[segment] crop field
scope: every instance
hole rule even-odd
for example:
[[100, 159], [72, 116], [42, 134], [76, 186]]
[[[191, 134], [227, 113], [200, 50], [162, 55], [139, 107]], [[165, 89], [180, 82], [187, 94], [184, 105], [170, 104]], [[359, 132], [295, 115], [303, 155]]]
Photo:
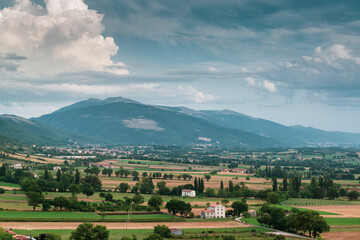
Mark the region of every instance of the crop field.
[[310, 209], [315, 212], [319, 213], [321, 215], [340, 215], [342, 214], [335, 213], [324, 211], [315, 210], [311, 208], [306, 209], [302, 208], [293, 207], [284, 205], [269, 205], [271, 206], [278, 207], [276, 208], [281, 208], [288, 211], [291, 211], [292, 207], [293, 208], [297, 209], [301, 211], [305, 211]]
[[[303, 209], [308, 209], [316, 211], [321, 211], [319, 212], [326, 211], [330, 211], [337, 214], [337, 216], [331, 216], [334, 217], [339, 217], [339, 216], [343, 217], [347, 217], [360, 218], [360, 205], [356, 205], [342, 206], [337, 205], [333, 206], [310, 206], [300, 207]], [[324, 215], [326, 214], [321, 214], [321, 213], [319, 214]]]
[[292, 198], [282, 202], [285, 204], [291, 206], [308, 206], [312, 205], [317, 206], [339, 205], [359, 205], [360, 203], [359, 201], [354, 201], [336, 200], [332, 200], [316, 199]]
[[[88, 221], [93, 222], [97, 221], [116, 222], [122, 222], [127, 221], [128, 215], [107, 215], [103, 217], [95, 213], [89, 213], [67, 212], [26, 212], [18, 211], [12, 212], [2, 211], [0, 214], [0, 222], [19, 221], [31, 222], [35, 221], [42, 222], [83, 222]], [[179, 218], [171, 215], [163, 214], [150, 214], [148, 215], [130, 215], [129, 218], [130, 221], [141, 222], [155, 222], [157, 221], [162, 222], [169, 221], [167, 222], [178, 221], [182, 221]]]

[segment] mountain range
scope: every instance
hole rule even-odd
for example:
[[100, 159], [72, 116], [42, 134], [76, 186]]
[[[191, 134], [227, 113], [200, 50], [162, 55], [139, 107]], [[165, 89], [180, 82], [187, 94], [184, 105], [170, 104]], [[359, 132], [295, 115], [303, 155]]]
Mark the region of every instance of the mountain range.
[[1, 134], [26, 144], [59, 145], [71, 142], [110, 144], [168, 145], [190, 146], [201, 145], [227, 147], [258, 148], [283, 147], [330, 146], [360, 146], [360, 134], [339, 132], [332, 132], [299, 126], [287, 126], [263, 119], [255, 118], [229, 110], [211, 111], [202, 110], [198, 111], [189, 108], [148, 105], [124, 98], [116, 97], [103, 100], [97, 99], [89, 99], [62, 108], [54, 112], [37, 118], [27, 119], [11, 115], [0, 115], [0, 134]]

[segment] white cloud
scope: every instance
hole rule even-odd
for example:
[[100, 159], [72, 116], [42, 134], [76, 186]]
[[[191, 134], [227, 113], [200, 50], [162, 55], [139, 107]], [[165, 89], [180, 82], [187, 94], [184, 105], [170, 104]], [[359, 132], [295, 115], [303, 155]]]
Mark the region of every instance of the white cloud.
[[206, 94], [202, 92], [195, 89], [194, 87], [190, 86], [182, 87], [184, 86], [178, 86], [179, 91], [183, 93], [188, 99], [189, 100], [193, 102], [198, 103], [208, 102], [214, 100], [214, 96], [210, 95], [211, 94]]
[[255, 82], [254, 78], [250, 77], [247, 77], [243, 79], [250, 85], [253, 86], [255, 86]]
[[102, 20], [103, 15], [99, 14], [94, 10], [89, 10], [87, 5], [81, 0], [45, 0], [46, 8], [40, 6], [35, 4], [29, 0], [17, 0], [14, 6], [0, 10], [0, 30], [1, 34], [0, 43], [0, 55], [14, 54], [28, 58], [20, 63], [18, 69], [22, 73], [38, 75], [54, 74], [65, 72], [85, 71], [89, 70], [93, 71], [108, 72], [122, 75], [130, 73], [124, 64], [119, 62], [115, 62], [110, 58], [118, 53], [118, 48], [112, 37], [105, 37], [101, 35], [103, 30]]
[[360, 58], [355, 56], [351, 55], [350, 51], [346, 46], [339, 44], [335, 44], [325, 49], [319, 46], [315, 48], [313, 56], [304, 56], [302, 57], [306, 62], [311, 63], [325, 63], [333, 67], [337, 67], [338, 68], [342, 66], [342, 65], [341, 61], [345, 61], [344, 60], [352, 62], [358, 64], [360, 64]]
[[270, 92], [276, 92], [277, 90], [277, 89], [274, 83], [271, 82], [267, 80], [264, 80], [263, 84], [262, 86]]

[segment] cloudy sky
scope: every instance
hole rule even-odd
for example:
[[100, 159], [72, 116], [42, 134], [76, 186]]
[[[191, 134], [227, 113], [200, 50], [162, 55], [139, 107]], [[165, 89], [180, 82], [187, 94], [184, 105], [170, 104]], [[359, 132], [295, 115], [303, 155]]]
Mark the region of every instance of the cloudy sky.
[[360, 132], [360, 2], [356, 0], [305, 0], [299, 1], [277, 0], [184, 0], [180, 1], [160, 0], [143, 1], [130, 0], [0, 0], [0, 114], [9, 113], [27, 117], [35, 117], [55, 110], [60, 107], [85, 99], [120, 96], [133, 99], [144, 103], [191, 107], [197, 109], [231, 109], [242, 113], [275, 121], [287, 125], [303, 125], [329, 130]]

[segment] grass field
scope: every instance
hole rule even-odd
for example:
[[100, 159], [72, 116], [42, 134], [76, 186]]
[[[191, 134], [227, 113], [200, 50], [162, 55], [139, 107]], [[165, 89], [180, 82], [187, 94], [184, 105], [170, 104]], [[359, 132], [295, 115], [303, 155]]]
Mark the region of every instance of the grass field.
[[[216, 232], [216, 235], [234, 235], [238, 239], [271, 239], [267, 236], [263, 236], [262, 233], [270, 231], [261, 228], [253, 227], [249, 227], [245, 228], [233, 228], [211, 229], [183, 229], [184, 237], [196, 236], [200, 237], [207, 234], [211, 235]], [[132, 237], [132, 235], [136, 235], [137, 239], [142, 239], [150, 235], [154, 231], [151, 229], [122, 229], [117, 230], [110, 230], [110, 235], [109, 240], [118, 240], [124, 237]], [[60, 234], [63, 239], [67, 239], [70, 237], [72, 230], [67, 230], [13, 230], [17, 233], [29, 236], [34, 236], [38, 235], [42, 233], [51, 233]], [[255, 234], [251, 232], [252, 230], [257, 232]]]
[[[9, 221], [23, 221], [27, 222], [34, 221], [43, 222], [41, 221], [54, 222], [61, 222], [59, 221], [67, 222], [71, 222], [97, 221], [116, 222], [123, 222], [127, 220], [128, 215], [108, 215], [103, 218], [99, 215], [95, 213], [89, 213], [67, 212], [21, 212], [23, 211], [11, 212], [4, 211], [0, 213], [0, 221], [6, 222]], [[179, 221], [183, 220], [175, 216], [164, 214], [153, 214], [151, 215], [130, 215], [130, 221], [137, 222], [155, 222], [157, 221], [162, 222], [169, 221], [167, 222]]]
[[16, 184], [8, 183], [4, 182], [0, 182], [0, 187], [9, 187], [20, 188], [20, 185]]

